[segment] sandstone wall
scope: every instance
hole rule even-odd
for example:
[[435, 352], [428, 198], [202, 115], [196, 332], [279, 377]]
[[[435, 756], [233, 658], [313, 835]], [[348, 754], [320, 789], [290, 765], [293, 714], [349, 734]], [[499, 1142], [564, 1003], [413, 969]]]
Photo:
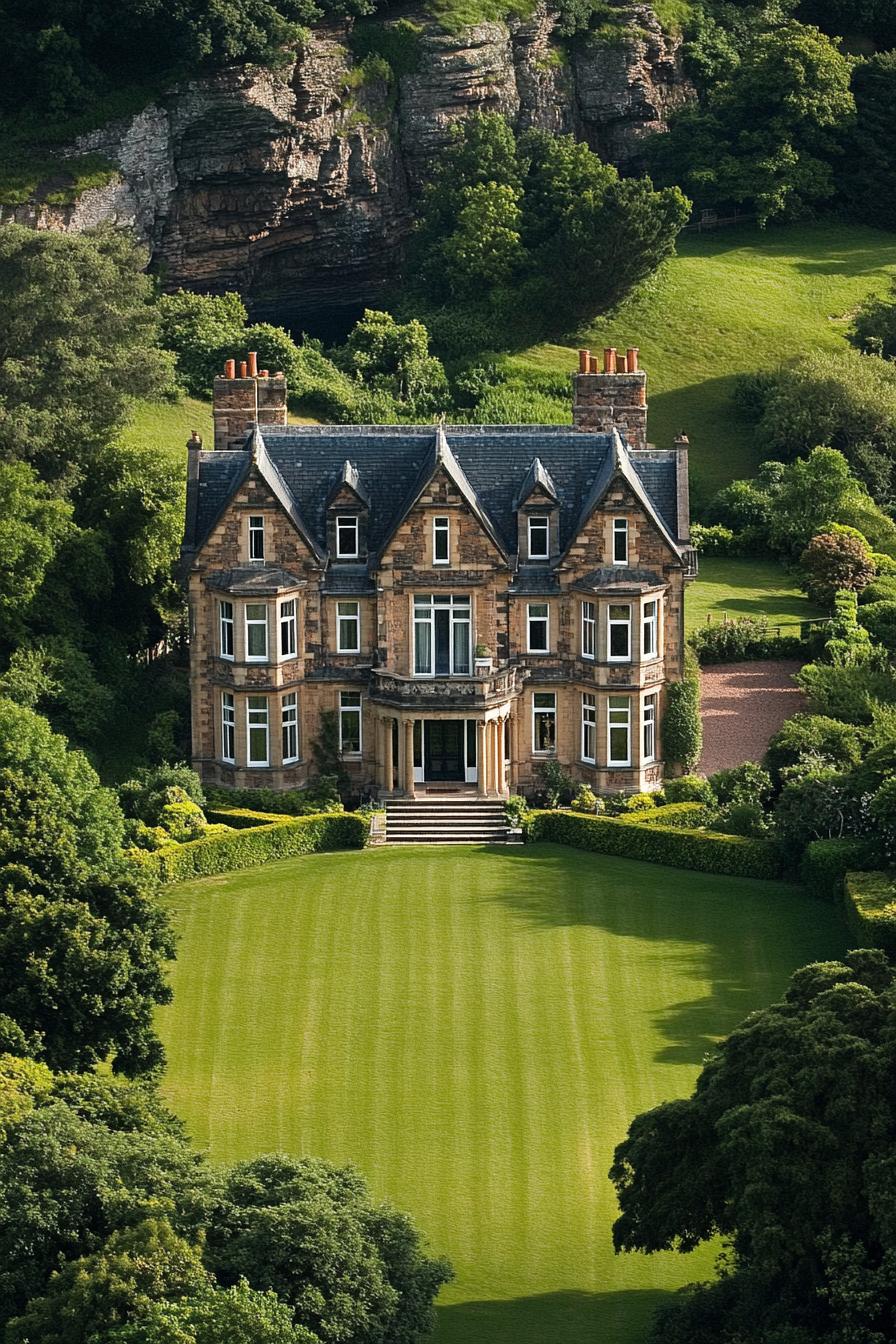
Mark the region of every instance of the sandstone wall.
[[637, 169], [644, 136], [663, 128], [669, 112], [691, 97], [676, 42], [664, 35], [651, 10], [641, 3], [623, 6], [627, 29], [612, 41], [595, 36], [577, 42], [571, 61], [565, 57], [554, 33], [556, 17], [542, 2], [529, 20], [480, 23], [460, 33], [446, 33], [422, 11], [402, 13], [420, 25], [420, 60], [394, 91], [379, 79], [359, 83], [344, 27], [317, 28], [291, 68], [281, 72], [233, 69], [177, 87], [137, 115], [79, 138], [74, 150], [101, 152], [119, 166], [120, 178], [66, 206], [50, 206], [40, 199], [0, 213], [35, 227], [78, 231], [107, 219], [134, 227], [148, 245], [167, 286], [242, 291], [256, 317], [312, 328], [344, 311], [346, 319], [382, 296], [411, 224], [411, 201], [424, 180], [427, 161], [448, 139], [453, 122], [479, 111], [501, 111], [518, 127], [575, 133], [622, 169]]

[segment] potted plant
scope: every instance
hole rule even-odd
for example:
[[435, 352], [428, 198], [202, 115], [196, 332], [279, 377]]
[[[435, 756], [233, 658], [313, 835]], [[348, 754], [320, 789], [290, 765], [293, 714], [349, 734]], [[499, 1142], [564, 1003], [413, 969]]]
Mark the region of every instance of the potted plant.
[[476, 675], [486, 675], [492, 671], [492, 660], [489, 648], [485, 645], [480, 643], [475, 646], [474, 653], [475, 671]]

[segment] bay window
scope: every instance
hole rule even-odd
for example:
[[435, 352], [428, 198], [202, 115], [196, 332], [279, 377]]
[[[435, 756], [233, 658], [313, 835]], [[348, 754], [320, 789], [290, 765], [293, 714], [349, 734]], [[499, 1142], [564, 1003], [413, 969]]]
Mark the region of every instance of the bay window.
[[359, 525], [357, 516], [345, 515], [337, 515], [336, 522], [336, 555], [338, 559], [357, 558], [359, 553]]
[[528, 521], [528, 558], [532, 560], [549, 559], [549, 518], [545, 516], [529, 516]]
[[289, 599], [279, 603], [280, 639], [280, 655], [283, 660], [297, 656], [296, 599]]
[[267, 766], [269, 762], [269, 721], [268, 700], [266, 696], [247, 696], [247, 765], [252, 766]]
[[556, 694], [551, 692], [533, 692], [533, 753], [545, 755], [554, 754], [556, 750]]
[[246, 661], [267, 661], [268, 655], [268, 626], [267, 605], [263, 603], [247, 603], [245, 609], [246, 653]]
[[628, 565], [629, 561], [628, 546], [628, 521], [623, 518], [615, 518], [613, 522], [613, 564], [619, 566]]
[[624, 662], [630, 660], [631, 654], [631, 604], [609, 604], [608, 609], [608, 661]]
[[626, 696], [609, 696], [608, 701], [608, 751], [607, 762], [609, 766], [629, 766], [631, 762], [631, 705], [630, 698]]
[[471, 601], [469, 595], [435, 594], [416, 594], [414, 598], [413, 629], [414, 653], [414, 672], [416, 676], [459, 675], [471, 675]]
[[234, 610], [232, 601], [220, 600], [219, 605], [219, 651], [222, 658], [233, 660], [234, 656]]
[[361, 710], [362, 698], [360, 692], [344, 691], [340, 693], [339, 710], [339, 729], [340, 753], [344, 756], [354, 756], [362, 754], [362, 717]]
[[643, 725], [642, 764], [652, 762], [656, 759], [656, 731], [657, 697], [655, 694], [645, 698], [643, 705]]
[[439, 516], [433, 518], [433, 562], [437, 565], [448, 564], [450, 557], [450, 521], [448, 517]]
[[265, 561], [264, 515], [250, 515], [248, 521], [248, 556], [251, 561]]
[[298, 733], [298, 710], [297, 693], [293, 692], [284, 696], [281, 705], [282, 764], [286, 764], [299, 759]]
[[549, 651], [549, 603], [529, 603], [527, 609], [527, 651], [531, 653], [545, 653]]
[[596, 608], [594, 602], [582, 601], [582, 657], [594, 660], [596, 647]]
[[657, 599], [652, 599], [644, 603], [642, 619], [642, 630], [641, 655], [642, 659], [649, 659], [657, 657], [658, 651], [658, 608], [659, 604]]
[[235, 762], [235, 702], [233, 693], [223, 691], [221, 699], [221, 754], [222, 760], [231, 763]]
[[596, 760], [596, 698], [594, 694], [588, 693], [582, 693], [582, 719], [581, 752], [582, 760], [590, 764], [594, 764]]
[[337, 652], [344, 653], [358, 653], [360, 649], [360, 618], [358, 601], [338, 601], [337, 606]]

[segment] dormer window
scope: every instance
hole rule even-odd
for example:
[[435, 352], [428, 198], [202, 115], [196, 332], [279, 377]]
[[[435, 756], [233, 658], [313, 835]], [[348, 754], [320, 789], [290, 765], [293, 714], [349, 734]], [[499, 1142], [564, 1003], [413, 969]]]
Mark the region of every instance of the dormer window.
[[549, 558], [550, 552], [550, 523], [547, 515], [530, 515], [528, 519], [528, 560], [545, 560]]
[[338, 515], [336, 519], [336, 559], [357, 559], [359, 554], [359, 521], [356, 515]]
[[433, 564], [438, 565], [448, 564], [450, 560], [450, 519], [446, 516], [435, 516], [433, 520]]
[[248, 522], [248, 558], [252, 561], [265, 561], [265, 555], [264, 517], [260, 515], [250, 515]]
[[613, 565], [625, 566], [629, 564], [628, 520], [623, 518], [615, 518], [613, 522]]

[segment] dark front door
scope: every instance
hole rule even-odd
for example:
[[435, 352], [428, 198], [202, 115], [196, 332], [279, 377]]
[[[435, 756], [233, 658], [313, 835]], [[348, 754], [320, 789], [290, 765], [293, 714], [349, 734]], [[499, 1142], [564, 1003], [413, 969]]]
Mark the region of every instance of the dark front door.
[[424, 776], [426, 782], [451, 781], [463, 781], [465, 777], [464, 760], [464, 722], [460, 720], [427, 720], [424, 725], [425, 752], [424, 757]]

